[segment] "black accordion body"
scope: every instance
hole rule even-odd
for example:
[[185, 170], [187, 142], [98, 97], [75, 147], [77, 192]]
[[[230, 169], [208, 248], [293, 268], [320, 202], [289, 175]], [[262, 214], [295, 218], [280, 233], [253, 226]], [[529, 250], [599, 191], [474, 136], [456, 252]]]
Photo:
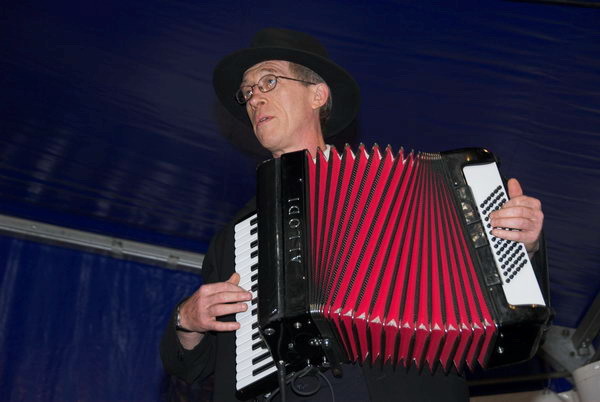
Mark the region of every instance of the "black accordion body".
[[508, 200], [493, 154], [483, 149], [467, 149], [438, 153], [393, 153], [389, 147], [382, 152], [376, 145], [370, 152], [361, 145], [355, 153], [347, 146], [341, 155], [333, 147], [327, 157], [320, 151], [315, 158], [305, 151], [287, 154], [263, 163], [258, 170], [257, 213], [236, 225], [236, 270], [242, 277], [240, 286], [252, 291], [255, 297], [249, 310], [236, 316], [242, 327], [237, 333], [237, 394], [242, 400], [275, 388], [277, 367], [291, 373], [310, 365], [325, 369], [344, 363], [407, 365], [445, 370], [506, 365], [532, 358], [550, 315], [523, 244], [493, 237], [487, 215]]

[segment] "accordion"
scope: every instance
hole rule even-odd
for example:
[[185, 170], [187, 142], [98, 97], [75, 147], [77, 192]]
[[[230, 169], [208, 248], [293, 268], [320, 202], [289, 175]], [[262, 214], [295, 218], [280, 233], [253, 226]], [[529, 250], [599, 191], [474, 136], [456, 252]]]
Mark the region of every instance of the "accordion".
[[315, 157], [303, 150], [264, 162], [258, 169], [257, 212], [235, 225], [236, 270], [242, 277], [240, 285], [254, 294], [251, 308], [235, 317], [242, 324], [236, 335], [237, 396], [243, 399], [275, 388], [277, 369], [295, 373], [308, 365], [335, 370], [342, 363], [409, 365], [445, 370], [506, 365], [526, 360], [535, 354], [550, 315], [524, 245], [492, 236], [489, 214], [509, 199], [492, 153], [475, 148], [437, 153], [393, 153], [390, 147], [382, 151], [376, 145], [369, 151], [362, 144], [354, 153], [348, 145], [341, 154], [332, 147], [327, 157], [321, 150]]

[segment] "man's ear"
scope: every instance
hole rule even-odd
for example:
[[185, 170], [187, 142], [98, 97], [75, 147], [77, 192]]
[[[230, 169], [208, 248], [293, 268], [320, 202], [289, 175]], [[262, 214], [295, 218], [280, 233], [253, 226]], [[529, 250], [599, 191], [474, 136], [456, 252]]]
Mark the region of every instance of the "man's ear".
[[313, 101], [312, 103], [313, 109], [317, 109], [321, 107], [326, 104], [327, 100], [330, 95], [330, 90], [328, 86], [324, 83], [320, 83], [313, 86]]

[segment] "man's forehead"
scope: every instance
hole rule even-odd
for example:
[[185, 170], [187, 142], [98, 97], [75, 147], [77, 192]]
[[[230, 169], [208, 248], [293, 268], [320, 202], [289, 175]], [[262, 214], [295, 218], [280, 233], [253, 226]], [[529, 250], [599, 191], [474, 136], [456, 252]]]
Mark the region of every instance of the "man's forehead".
[[[261, 76], [266, 73], [289, 73], [289, 62], [281, 60], [268, 60], [256, 64], [246, 70], [243, 75], [242, 79], [242, 83], [246, 82], [253, 76], [257, 75]], [[259, 78], [258, 76], [253, 78]]]

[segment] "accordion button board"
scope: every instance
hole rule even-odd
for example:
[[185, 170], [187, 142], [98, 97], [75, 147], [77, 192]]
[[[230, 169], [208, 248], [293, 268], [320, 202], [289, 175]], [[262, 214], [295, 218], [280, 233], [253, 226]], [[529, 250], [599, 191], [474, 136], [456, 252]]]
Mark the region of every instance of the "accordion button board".
[[486, 235], [492, 247], [492, 254], [502, 280], [502, 286], [508, 303], [512, 305], [546, 305], [539, 287], [530, 285], [537, 282], [533, 268], [529, 259], [524, 244], [495, 237], [491, 234], [493, 228], [490, 223], [489, 217], [490, 213], [501, 208], [508, 198], [496, 165], [490, 164], [467, 166], [463, 168], [464, 175], [472, 191], [479, 215], [484, 224]]

